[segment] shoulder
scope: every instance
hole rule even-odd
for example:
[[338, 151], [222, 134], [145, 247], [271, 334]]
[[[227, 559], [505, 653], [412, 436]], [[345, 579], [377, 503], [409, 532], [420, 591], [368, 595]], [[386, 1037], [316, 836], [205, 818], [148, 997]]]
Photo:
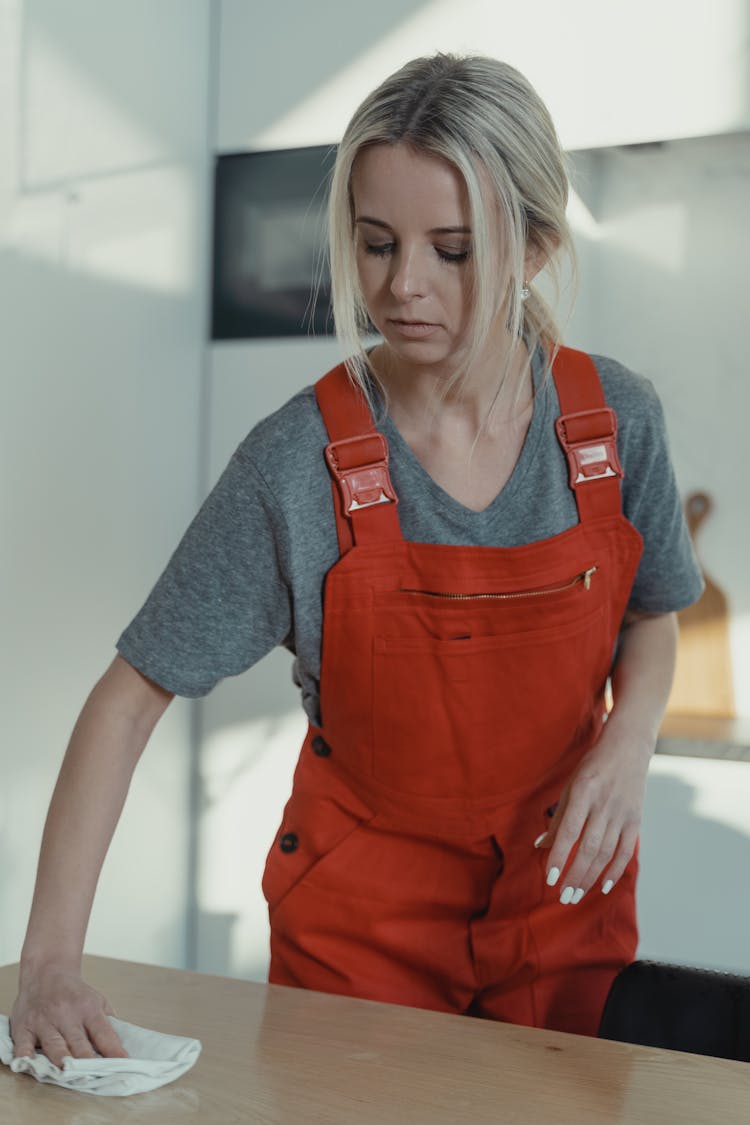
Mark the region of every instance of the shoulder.
[[625, 451], [634, 454], [651, 444], [660, 445], [665, 442], [666, 432], [664, 413], [658, 393], [650, 379], [632, 370], [618, 360], [608, 356], [578, 352], [592, 361], [599, 377], [606, 404], [614, 410], [617, 419], [618, 445], [621, 455]]
[[668, 456], [668, 440], [664, 411], [658, 394], [650, 379], [632, 370], [614, 358], [593, 354], [591, 358], [597, 368], [606, 402], [614, 411], [617, 419], [618, 447], [622, 458], [641, 459], [645, 457], [662, 458]]
[[631, 503], [638, 481], [647, 482], [649, 487], [653, 487], [653, 480], [665, 480], [672, 477], [668, 436], [664, 412], [659, 396], [651, 380], [629, 368], [617, 360], [607, 356], [592, 354], [591, 358], [599, 376], [607, 405], [614, 410], [617, 421], [617, 444], [626, 479], [623, 489], [623, 499], [626, 507]]
[[621, 423], [625, 423], [634, 418], [645, 418], [655, 413], [660, 418], [662, 411], [660, 400], [652, 382], [646, 377], [632, 370], [614, 358], [593, 353], [590, 357], [596, 366], [607, 403], [615, 410]]
[[[329, 438], [318, 406], [314, 386], [310, 385], [299, 391], [282, 406], [258, 422], [238, 446], [218, 486], [220, 497], [228, 497], [236, 521], [255, 535], [258, 524], [271, 531], [285, 557], [291, 557], [299, 549], [301, 559], [306, 548], [308, 561], [319, 545], [313, 527], [330, 520], [334, 551], [336, 546], [331, 480], [324, 454]], [[330, 553], [327, 539], [322, 549]]]
[[320, 441], [325, 439], [325, 429], [317, 404], [314, 387], [310, 385], [302, 389], [277, 410], [257, 423], [238, 447], [237, 455], [248, 460], [259, 462], [269, 461], [275, 462], [293, 450], [298, 450], [300, 443], [306, 444], [312, 438], [320, 447]]
[[324, 424], [318, 407], [313, 385], [301, 390], [280, 408], [260, 421], [239, 445], [232, 460], [246, 472], [258, 478], [283, 502], [290, 490], [298, 490], [299, 482], [309, 480], [310, 475], [321, 475], [324, 479], [326, 473], [323, 450], [328, 441]]

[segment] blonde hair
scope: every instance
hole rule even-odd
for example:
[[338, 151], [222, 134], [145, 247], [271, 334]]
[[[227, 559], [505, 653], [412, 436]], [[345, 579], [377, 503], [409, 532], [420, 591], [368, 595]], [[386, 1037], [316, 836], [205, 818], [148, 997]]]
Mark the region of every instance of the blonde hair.
[[559, 342], [559, 332], [549, 307], [535, 288], [523, 299], [525, 257], [528, 249], [536, 250], [554, 281], [556, 301], [561, 291], [561, 259], [567, 258], [575, 278], [575, 254], [566, 215], [569, 184], [565, 159], [549, 112], [529, 82], [513, 67], [489, 57], [440, 54], [413, 60], [388, 78], [366, 98], [353, 115], [339, 147], [331, 181], [328, 212], [333, 314], [337, 333], [351, 354], [347, 363], [350, 374], [367, 392], [368, 376], [375, 376], [363, 346], [370, 322], [358, 278], [351, 179], [355, 159], [366, 146], [403, 143], [418, 152], [444, 159], [458, 170], [466, 184], [472, 232], [471, 277], [473, 288], [473, 308], [469, 352], [445, 391], [470, 379], [472, 366], [483, 351], [502, 305], [507, 299], [507, 323], [512, 345], [498, 383], [498, 395], [525, 340], [530, 356], [541, 342], [551, 359]]

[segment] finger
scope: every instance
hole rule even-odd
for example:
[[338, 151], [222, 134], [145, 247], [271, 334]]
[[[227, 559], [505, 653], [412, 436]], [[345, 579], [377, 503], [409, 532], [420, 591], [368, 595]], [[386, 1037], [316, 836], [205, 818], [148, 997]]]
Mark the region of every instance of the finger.
[[22, 1027], [17, 1030], [11, 1024], [11, 1034], [14, 1046], [14, 1058], [29, 1057], [35, 1057], [36, 1053], [36, 1036], [30, 1029]]
[[86, 1027], [89, 1037], [100, 1055], [104, 1057], [129, 1057], [119, 1037], [106, 1016], [102, 1012], [88, 1019]]
[[[596, 828], [592, 827], [590, 839], [588, 825], [577, 851], [576, 857], [565, 878], [565, 885], [561, 894], [561, 901], [577, 904], [594, 885], [601, 875], [607, 864], [613, 859], [620, 840], [619, 828], [615, 825], [605, 823], [602, 836], [599, 835]], [[565, 894], [567, 887], [572, 887], [571, 894]]]
[[561, 891], [559, 900], [564, 904], [571, 903], [575, 897], [577, 903], [582, 898], [586, 888], [583, 884], [584, 876], [589, 869], [596, 864], [602, 849], [604, 838], [604, 830], [600, 820], [587, 822], [576, 844], [575, 856], [560, 882]]
[[67, 1054], [74, 1058], [96, 1058], [96, 1052], [93, 1047], [88, 1036], [82, 1027], [65, 1027], [61, 1028], [61, 1033], [66, 1042], [68, 1047]]
[[67, 1041], [61, 1033], [50, 1025], [41, 1029], [38, 1035], [41, 1052], [57, 1067], [62, 1068], [64, 1058], [71, 1054]]
[[547, 885], [552, 886], [557, 885], [561, 874], [569, 861], [571, 852], [581, 835], [589, 810], [588, 802], [572, 797], [567, 803], [563, 812], [559, 809], [549, 831], [554, 836], [547, 862]]
[[635, 851], [638, 834], [638, 826], [629, 824], [622, 831], [617, 849], [610, 865], [603, 874], [602, 889], [603, 893], [608, 894], [624, 873]]

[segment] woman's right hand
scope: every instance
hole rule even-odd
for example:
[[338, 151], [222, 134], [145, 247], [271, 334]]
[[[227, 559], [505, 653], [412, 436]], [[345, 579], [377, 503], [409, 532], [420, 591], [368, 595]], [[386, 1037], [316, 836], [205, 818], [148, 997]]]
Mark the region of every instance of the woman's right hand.
[[51, 1062], [60, 1067], [65, 1056], [77, 1058], [114, 1057], [128, 1057], [107, 1016], [115, 1013], [105, 997], [83, 981], [77, 973], [55, 966], [46, 966], [22, 976], [20, 988], [9, 1020], [15, 1057], [33, 1056], [38, 1048]]
[[37, 1047], [57, 1066], [66, 1055], [88, 1059], [95, 1056], [128, 1057], [107, 1017], [113, 1013], [107, 999], [80, 979], [80, 964], [87, 923], [99, 874], [137, 763], [155, 724], [173, 696], [140, 673], [118, 655], [93, 689], [77, 721], [58, 778], [46, 822], [29, 925], [22, 950], [19, 992], [10, 1019], [15, 1056], [33, 1055]]

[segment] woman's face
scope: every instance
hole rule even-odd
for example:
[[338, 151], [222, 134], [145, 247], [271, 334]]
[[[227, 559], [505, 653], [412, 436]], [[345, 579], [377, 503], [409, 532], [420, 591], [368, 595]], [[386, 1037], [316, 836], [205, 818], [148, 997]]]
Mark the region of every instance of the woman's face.
[[445, 160], [416, 152], [403, 144], [382, 144], [363, 149], [354, 162], [352, 181], [359, 279], [370, 318], [393, 352], [406, 364], [450, 365], [465, 346], [470, 320], [471, 269], [469, 263], [472, 240], [466, 189], [460, 173]]

